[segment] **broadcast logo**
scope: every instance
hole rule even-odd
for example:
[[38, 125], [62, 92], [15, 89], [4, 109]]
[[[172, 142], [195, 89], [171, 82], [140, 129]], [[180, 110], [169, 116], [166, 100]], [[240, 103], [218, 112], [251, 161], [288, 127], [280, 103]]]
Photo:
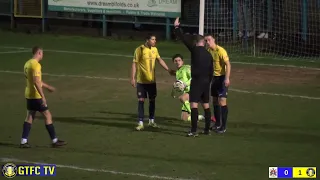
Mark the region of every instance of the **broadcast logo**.
[[56, 165], [48, 164], [18, 164], [16, 165], [12, 163], [8, 163], [2, 166], [2, 175], [7, 178], [13, 178], [17, 176], [56, 176]]
[[10, 163], [8, 163], [4, 165], [2, 169], [2, 172], [4, 176], [8, 178], [12, 178], [16, 176], [17, 172], [17, 168], [14, 164]]

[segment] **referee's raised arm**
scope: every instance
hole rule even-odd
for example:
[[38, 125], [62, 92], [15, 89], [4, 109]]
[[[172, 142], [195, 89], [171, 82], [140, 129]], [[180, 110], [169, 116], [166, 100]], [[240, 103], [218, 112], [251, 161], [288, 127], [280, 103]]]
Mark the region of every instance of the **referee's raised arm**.
[[175, 29], [174, 30], [175, 35], [185, 44], [190, 51], [191, 51], [191, 50], [194, 46], [194, 35], [188, 34], [184, 34], [182, 29], [180, 27], [179, 17], [175, 19], [174, 25]]

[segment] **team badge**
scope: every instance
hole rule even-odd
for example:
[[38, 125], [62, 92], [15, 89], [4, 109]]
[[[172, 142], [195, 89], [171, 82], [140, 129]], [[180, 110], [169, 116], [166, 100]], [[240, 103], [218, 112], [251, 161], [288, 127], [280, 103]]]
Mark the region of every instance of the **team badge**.
[[3, 175], [8, 178], [12, 178], [16, 176], [17, 172], [17, 168], [15, 164], [10, 163], [6, 163], [8, 164], [3, 165], [2, 170]]
[[309, 177], [313, 177], [316, 173], [314, 169], [312, 168], [308, 168], [306, 172], [306, 173]]
[[277, 171], [277, 168], [273, 167], [269, 167], [269, 178], [277, 178], [277, 173], [278, 175]]

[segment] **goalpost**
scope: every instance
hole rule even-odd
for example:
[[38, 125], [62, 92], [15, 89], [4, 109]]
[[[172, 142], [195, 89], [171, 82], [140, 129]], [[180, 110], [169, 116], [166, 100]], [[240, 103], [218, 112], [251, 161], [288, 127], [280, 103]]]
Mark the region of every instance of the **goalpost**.
[[204, 35], [204, 23], [205, 7], [205, 1], [207, 0], [200, 0], [199, 7], [199, 33], [200, 35]]
[[320, 60], [320, 0], [199, 0], [199, 34], [211, 34], [216, 38], [218, 43], [227, 48], [229, 52], [239, 54], [245, 54], [259, 56], [288, 58], [288, 57], [301, 59], [312, 58]]

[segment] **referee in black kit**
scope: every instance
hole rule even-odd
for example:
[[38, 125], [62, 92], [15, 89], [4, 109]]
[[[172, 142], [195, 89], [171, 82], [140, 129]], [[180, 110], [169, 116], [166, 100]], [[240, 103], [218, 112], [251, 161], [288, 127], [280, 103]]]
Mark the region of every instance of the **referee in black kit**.
[[205, 119], [205, 125], [204, 134], [209, 134], [209, 130], [211, 121], [211, 113], [209, 103], [210, 93], [210, 85], [213, 75], [213, 59], [211, 54], [207, 50], [205, 46], [206, 43], [204, 37], [200, 35], [196, 35], [184, 34], [182, 30], [179, 26], [180, 24], [178, 16], [174, 23], [175, 29], [175, 33], [184, 43], [191, 53], [191, 78], [190, 93], [191, 115], [191, 131], [186, 135], [190, 137], [194, 137], [198, 136], [197, 132], [198, 116], [198, 103], [201, 102], [204, 109]]

